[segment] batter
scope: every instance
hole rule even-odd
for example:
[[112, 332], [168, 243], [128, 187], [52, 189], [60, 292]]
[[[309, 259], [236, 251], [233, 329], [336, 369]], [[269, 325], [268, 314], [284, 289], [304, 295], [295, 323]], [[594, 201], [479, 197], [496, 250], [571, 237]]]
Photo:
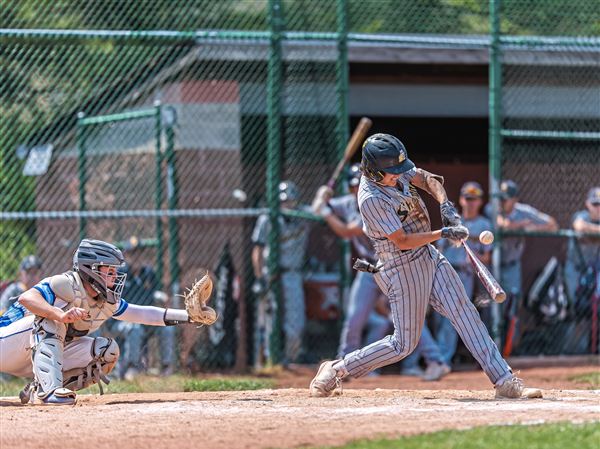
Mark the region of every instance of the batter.
[[[389, 299], [394, 325], [394, 333], [372, 344], [350, 353], [341, 359], [322, 363], [309, 388], [311, 396], [320, 397], [331, 396], [344, 376], [361, 377], [373, 370], [403, 359], [415, 349], [421, 333], [428, 304], [450, 320], [465, 344], [495, 386], [497, 398], [542, 397], [540, 389], [525, 388], [522, 381], [514, 375], [491, 338], [476, 309], [468, 298], [458, 275], [445, 258], [431, 243], [443, 238], [451, 239], [457, 244], [469, 236], [467, 228], [463, 226], [456, 210], [448, 199], [442, 184], [443, 179], [416, 167], [408, 157], [404, 145], [394, 136], [387, 134], [375, 134], [367, 139], [363, 145], [361, 167], [364, 175], [361, 180], [358, 197], [359, 207], [366, 235], [371, 239], [378, 258], [378, 264], [383, 266], [375, 276], [375, 280]], [[444, 228], [432, 232], [428, 211], [418, 192], [417, 187], [429, 193], [439, 202]]]

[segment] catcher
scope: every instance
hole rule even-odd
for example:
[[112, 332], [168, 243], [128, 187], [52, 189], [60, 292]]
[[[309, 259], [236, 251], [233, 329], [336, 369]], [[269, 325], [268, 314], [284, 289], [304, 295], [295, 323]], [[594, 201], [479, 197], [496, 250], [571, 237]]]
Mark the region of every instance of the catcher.
[[162, 308], [129, 304], [121, 296], [127, 275], [117, 271], [126, 264], [122, 252], [113, 245], [99, 240], [83, 239], [73, 255], [73, 270], [44, 279], [32, 288], [21, 294], [18, 299], [0, 318], [0, 372], [34, 379], [20, 393], [21, 402], [25, 404], [29, 402], [50, 405], [71, 405], [76, 403], [76, 391], [98, 383], [103, 394], [101, 381], [108, 383], [107, 375], [112, 371], [119, 357], [119, 347], [113, 339], [101, 336], [95, 337], [88, 336], [110, 318], [148, 325], [165, 326], [185, 323], [212, 324], [216, 321], [216, 312], [206, 305], [212, 291], [212, 281], [208, 273], [185, 295], [186, 310]]

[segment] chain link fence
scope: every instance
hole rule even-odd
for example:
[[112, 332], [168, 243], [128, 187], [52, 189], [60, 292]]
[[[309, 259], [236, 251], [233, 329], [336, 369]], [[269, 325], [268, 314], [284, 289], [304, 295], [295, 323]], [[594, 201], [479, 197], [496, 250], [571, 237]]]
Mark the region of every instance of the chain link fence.
[[[6, 0], [1, 11], [0, 138], [1, 165], [0, 280], [17, 280], [22, 258], [31, 253], [42, 259], [44, 277], [70, 269], [72, 252], [83, 236], [114, 242], [124, 250], [130, 268], [125, 296], [131, 302], [181, 308], [180, 293], [207, 269], [215, 275], [214, 303], [221, 317], [214, 327], [154, 329], [118, 324], [109, 329], [124, 348], [120, 374], [144, 370], [236, 370], [273, 361], [314, 363], [336, 352], [343, 313], [343, 287], [348, 268], [335, 236], [306, 209], [319, 185], [324, 183], [340, 158], [354, 120], [348, 113], [348, 45], [359, 52], [363, 45], [398, 46], [412, 52], [427, 48], [489, 47], [489, 6], [487, 1], [297, 0], [87, 2]], [[593, 1], [505, 2], [502, 13], [502, 58], [502, 133], [501, 174], [521, 184], [522, 199], [557, 217], [562, 228], [570, 228], [570, 216], [582, 207], [586, 190], [598, 181], [598, 12]], [[285, 347], [298, 330], [284, 327], [285, 291], [302, 296], [295, 322], [303, 324], [299, 348]], [[580, 133], [572, 138], [510, 137], [513, 130]], [[297, 206], [280, 210], [280, 181], [291, 181]], [[514, 36], [553, 36], [561, 41], [519, 42]], [[260, 315], [277, 316], [272, 339]], [[256, 282], [268, 271], [266, 293]], [[522, 351], [540, 353], [539, 342]], [[270, 246], [271, 256], [255, 249]]]
[[[505, 3], [501, 15], [503, 21], [499, 32], [501, 95], [501, 178], [513, 180], [518, 186], [518, 202], [530, 205], [554, 218], [562, 231], [540, 233], [530, 232], [532, 227], [505, 229], [501, 270], [515, 258], [513, 243], [526, 236], [522, 264], [538, 268], [522, 281], [524, 289], [514, 294], [513, 302], [503, 309], [505, 339], [511, 339], [509, 327], [513, 324], [512, 342], [515, 354], [579, 354], [596, 353], [598, 346], [598, 270], [600, 266], [600, 246], [598, 238], [581, 237], [582, 232], [597, 232], [600, 214], [589, 195], [591, 189], [600, 185], [600, 44], [598, 25], [600, 13], [590, 2], [557, 2], [550, 16], [553, 22], [541, 22], [540, 2], [524, 1], [512, 8], [512, 2]], [[518, 36], [511, 35], [516, 23], [528, 31]], [[577, 213], [589, 226], [584, 229], [573, 222]], [[514, 218], [516, 213], [505, 209], [499, 214]]]

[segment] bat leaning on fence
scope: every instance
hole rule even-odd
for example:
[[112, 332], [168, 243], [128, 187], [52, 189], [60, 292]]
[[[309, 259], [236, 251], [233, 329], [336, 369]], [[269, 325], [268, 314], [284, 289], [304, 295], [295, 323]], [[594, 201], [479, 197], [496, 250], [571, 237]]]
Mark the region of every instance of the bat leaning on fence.
[[466, 241], [462, 241], [462, 245], [466, 252], [470, 262], [473, 266], [477, 275], [493, 300], [498, 303], [503, 303], [506, 299], [506, 293], [499, 284], [486, 267], [473, 252]]

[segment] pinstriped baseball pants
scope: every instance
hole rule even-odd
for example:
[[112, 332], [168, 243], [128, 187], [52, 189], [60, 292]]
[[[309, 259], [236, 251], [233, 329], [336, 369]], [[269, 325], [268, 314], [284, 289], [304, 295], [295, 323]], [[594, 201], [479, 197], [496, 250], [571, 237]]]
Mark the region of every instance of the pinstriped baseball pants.
[[511, 371], [489, 334], [476, 309], [468, 297], [458, 275], [443, 255], [430, 244], [409, 253], [403, 254], [396, 265], [387, 267], [374, 277], [382, 290], [389, 298], [395, 333], [343, 357], [347, 372], [354, 377], [361, 377], [376, 369], [396, 362], [408, 356], [416, 347], [423, 327], [428, 304], [450, 320], [468, 349], [479, 363], [493, 384], [510, 375]]

